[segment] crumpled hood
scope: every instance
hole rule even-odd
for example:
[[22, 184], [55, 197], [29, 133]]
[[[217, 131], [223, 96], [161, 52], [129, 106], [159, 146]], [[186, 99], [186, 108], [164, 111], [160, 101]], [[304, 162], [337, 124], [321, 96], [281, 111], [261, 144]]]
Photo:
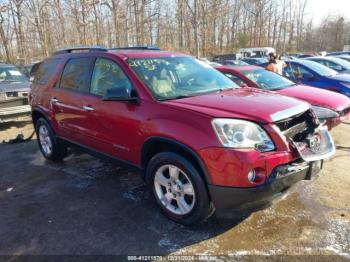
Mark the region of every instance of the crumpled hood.
[[302, 85], [296, 85], [291, 87], [276, 91], [280, 94], [297, 98], [305, 101], [313, 105], [318, 106], [324, 107], [336, 111], [341, 111], [346, 108], [350, 107], [350, 99], [344, 95], [334, 92], [314, 87]]
[[30, 91], [30, 82], [3, 82], [1, 83], [0, 84], [0, 93], [7, 92], [11, 92], [18, 91], [16, 92]]
[[230, 90], [219, 93], [213, 93], [192, 97], [163, 102], [167, 104], [195, 111], [215, 117], [248, 119], [255, 122], [268, 123], [274, 122], [298, 114], [307, 110], [310, 106], [306, 103], [296, 99], [265, 91], [253, 88], [242, 88], [240, 89]]

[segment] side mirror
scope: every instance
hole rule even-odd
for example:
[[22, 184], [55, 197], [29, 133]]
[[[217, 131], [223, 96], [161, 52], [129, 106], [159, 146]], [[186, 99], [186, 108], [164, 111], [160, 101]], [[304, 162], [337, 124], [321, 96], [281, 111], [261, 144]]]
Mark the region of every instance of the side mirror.
[[128, 88], [122, 87], [120, 88], [112, 88], [107, 90], [106, 93], [103, 98], [104, 101], [122, 101], [137, 102], [138, 100], [138, 98], [135, 91], [134, 90], [130, 91]]

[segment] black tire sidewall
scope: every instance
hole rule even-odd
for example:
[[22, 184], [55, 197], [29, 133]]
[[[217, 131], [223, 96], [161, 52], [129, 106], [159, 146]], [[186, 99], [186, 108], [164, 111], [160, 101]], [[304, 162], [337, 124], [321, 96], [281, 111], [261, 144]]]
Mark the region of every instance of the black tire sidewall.
[[[62, 149], [56, 138], [55, 134], [50, 125], [44, 118], [41, 118], [37, 120], [36, 125], [36, 132], [38, 144], [41, 152], [45, 158], [55, 161], [56, 160], [61, 160], [64, 156], [63, 152], [62, 154]], [[46, 154], [41, 145], [39, 135], [39, 127], [44, 125], [48, 131], [51, 140], [52, 146], [52, 151], [50, 154]]]
[[[156, 155], [151, 159], [147, 168], [146, 179], [148, 183], [153, 196], [158, 205], [165, 214], [171, 219], [176, 222], [181, 224], [188, 225], [201, 222], [207, 218], [210, 211], [210, 203], [207, 191], [207, 189], [203, 180], [199, 173], [193, 165], [187, 160], [181, 156], [175, 153], [168, 152], [164, 152]], [[194, 188], [195, 194], [195, 204], [192, 210], [188, 214], [182, 215], [178, 215], [173, 213], [164, 207], [158, 198], [155, 190], [154, 181], [154, 177], [157, 170], [162, 166], [168, 164], [176, 166], [186, 173], [187, 176], [190, 180]]]

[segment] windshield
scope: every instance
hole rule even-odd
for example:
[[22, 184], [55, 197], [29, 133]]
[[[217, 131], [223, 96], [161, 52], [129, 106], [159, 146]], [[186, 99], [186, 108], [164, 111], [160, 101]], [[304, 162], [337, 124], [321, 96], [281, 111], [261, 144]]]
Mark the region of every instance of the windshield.
[[161, 100], [166, 100], [199, 95], [211, 92], [220, 91], [230, 88], [239, 88], [235, 83], [219, 72], [214, 69], [209, 65], [191, 57], [163, 57], [159, 58], [146, 58], [128, 59], [128, 63], [131, 67], [148, 87], [152, 92], [156, 99]]
[[295, 85], [295, 83], [275, 73], [268, 71], [264, 69], [258, 69], [254, 70], [244, 71], [242, 73], [248, 78], [259, 86], [260, 88], [268, 90], [275, 90], [282, 89]]
[[310, 69], [317, 73], [318, 74], [322, 76], [333, 76], [338, 74], [336, 71], [318, 63], [317, 62], [304, 60], [302, 64], [306, 66]]
[[21, 83], [27, 82], [27, 80], [26, 78], [17, 68], [13, 67], [0, 67], [0, 83], [13, 82], [23, 82]]

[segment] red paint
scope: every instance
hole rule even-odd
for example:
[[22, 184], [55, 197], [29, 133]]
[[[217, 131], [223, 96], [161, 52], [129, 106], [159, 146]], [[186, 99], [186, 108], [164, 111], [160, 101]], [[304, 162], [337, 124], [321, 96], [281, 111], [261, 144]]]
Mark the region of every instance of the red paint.
[[[131, 69], [125, 61], [128, 57], [157, 57], [175, 55], [181, 55], [168, 52], [150, 51], [121, 50], [108, 52], [90, 52], [56, 55], [62, 59], [57, 74], [53, 76], [46, 86], [32, 85], [31, 104], [33, 110], [41, 109], [48, 118], [56, 134], [63, 138], [115, 157], [141, 167], [141, 152], [145, 141], [151, 137], [159, 137], [168, 138], [181, 143], [193, 150], [203, 161], [208, 169], [212, 184], [239, 187], [252, 187], [257, 185], [248, 182], [246, 174], [252, 168], [257, 168], [260, 179], [258, 183], [263, 183], [271, 173], [272, 169], [278, 165], [289, 163], [299, 157], [289, 144], [272, 123], [271, 114], [299, 105], [299, 101], [260, 90], [247, 88], [234, 90], [188, 98], [161, 102], [154, 99], [149, 90]], [[57, 88], [60, 77], [65, 63], [72, 56], [77, 57], [84, 56], [107, 57], [117, 62], [128, 76], [137, 92], [139, 99], [139, 103], [134, 103], [118, 101], [104, 101], [100, 98], [89, 94], [84, 94]], [[238, 150], [224, 148], [219, 141], [213, 129], [211, 122], [214, 117], [238, 118], [259, 123], [265, 129], [276, 145], [276, 152], [263, 153], [253, 150]], [[87, 112], [81, 108], [87, 105], [94, 106], [95, 111]], [[59, 103], [53, 104], [49, 101], [54, 97], [58, 99]]]

